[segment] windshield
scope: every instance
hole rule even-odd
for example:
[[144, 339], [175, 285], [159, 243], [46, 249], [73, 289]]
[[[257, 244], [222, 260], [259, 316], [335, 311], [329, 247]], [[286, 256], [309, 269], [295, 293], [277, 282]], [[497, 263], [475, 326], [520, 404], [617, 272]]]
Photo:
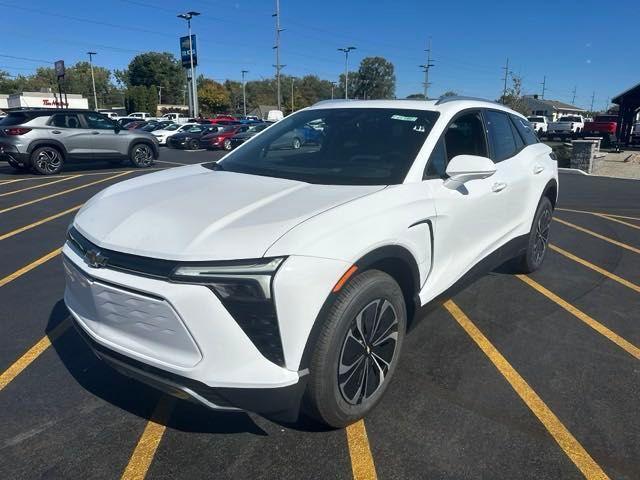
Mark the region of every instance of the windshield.
[[223, 170], [249, 174], [292, 179], [315, 184], [384, 185], [401, 183], [432, 128], [439, 114], [432, 111], [383, 108], [343, 108], [306, 110], [287, 117], [271, 127], [268, 131], [228, 155], [220, 164]]
[[164, 130], [173, 131], [178, 130], [176, 129], [180, 128], [180, 125], [176, 124], [170, 124], [166, 126], [165, 125]]
[[544, 123], [544, 118], [542, 117], [528, 117], [528, 119], [531, 123], [532, 122]]

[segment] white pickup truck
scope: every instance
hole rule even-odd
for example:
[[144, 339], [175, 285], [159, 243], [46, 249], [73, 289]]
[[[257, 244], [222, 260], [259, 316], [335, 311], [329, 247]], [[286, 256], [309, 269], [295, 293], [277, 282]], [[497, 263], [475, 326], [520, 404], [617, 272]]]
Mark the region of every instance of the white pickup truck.
[[170, 120], [178, 124], [184, 124], [189, 122], [189, 117], [186, 115], [182, 113], [172, 112], [161, 115], [163, 116], [158, 119], [161, 120]]
[[556, 122], [552, 122], [548, 124], [547, 132], [550, 137], [555, 136], [559, 136], [563, 137], [568, 136], [573, 136], [582, 132], [584, 128], [584, 117], [580, 115], [568, 115], [559, 118]]
[[531, 116], [527, 118], [535, 132], [540, 136], [548, 131], [548, 123], [546, 117], [542, 116]]

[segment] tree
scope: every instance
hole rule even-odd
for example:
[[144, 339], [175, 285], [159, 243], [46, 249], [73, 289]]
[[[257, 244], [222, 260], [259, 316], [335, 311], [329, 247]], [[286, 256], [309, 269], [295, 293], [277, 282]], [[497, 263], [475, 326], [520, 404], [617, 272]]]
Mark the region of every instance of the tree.
[[[356, 90], [358, 82], [358, 72], [348, 72], [348, 93], [350, 98], [354, 98], [358, 95]], [[334, 93], [335, 98], [344, 98], [345, 96], [344, 88], [345, 84], [345, 77], [344, 73], [340, 74], [336, 89]]]
[[230, 103], [229, 93], [223, 85], [210, 79], [202, 79], [198, 88], [198, 100], [202, 113], [209, 114], [224, 112], [228, 110]]
[[116, 71], [114, 75], [117, 81], [127, 87], [142, 86], [149, 87], [154, 86], [157, 88], [162, 87], [162, 93], [163, 103], [172, 104], [181, 104], [183, 100], [183, 91], [186, 81], [186, 77], [183, 69], [179, 61], [171, 53], [149, 52], [135, 56], [129, 64], [125, 71]]
[[395, 94], [395, 86], [396, 78], [394, 72], [394, 65], [383, 57], [366, 57], [361, 61], [356, 80], [356, 90], [355, 95], [359, 98], [383, 99], [394, 98]]
[[451, 97], [458, 96], [458, 93], [454, 91], [450, 90], [446, 91], [440, 96], [443, 97]]
[[530, 114], [529, 108], [523, 98], [522, 89], [522, 77], [521, 77], [510, 72], [512, 84], [506, 91], [497, 101], [514, 110], [526, 116]]
[[223, 85], [229, 97], [229, 103], [231, 112], [236, 113], [241, 113], [243, 108], [242, 83], [237, 81], [231, 80], [226, 80]]
[[422, 93], [415, 93], [407, 96], [406, 99], [411, 99], [424, 100], [425, 98], [424, 94]]
[[132, 86], [127, 89], [125, 95], [125, 107], [128, 113], [137, 112], [147, 112], [155, 115], [157, 110], [158, 100], [156, 87], [148, 87], [141, 85], [137, 86]]

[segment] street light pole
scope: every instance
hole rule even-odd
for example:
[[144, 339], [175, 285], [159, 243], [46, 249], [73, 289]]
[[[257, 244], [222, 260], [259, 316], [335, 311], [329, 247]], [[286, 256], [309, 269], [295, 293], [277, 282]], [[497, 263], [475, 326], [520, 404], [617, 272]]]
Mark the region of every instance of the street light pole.
[[356, 47], [350, 46], [349, 47], [339, 48], [338, 47], [338, 51], [341, 51], [345, 53], [345, 99], [348, 99], [348, 60], [349, 52], [356, 49]]
[[94, 103], [94, 107], [97, 111], [98, 108], [96, 91], [94, 74], [92, 58], [94, 54], [95, 55], [98, 53], [94, 52], [91, 51], [86, 53], [89, 55], [92, 83], [93, 89]]
[[246, 89], [245, 74], [248, 73], [248, 70], [243, 70], [241, 71], [242, 77], [242, 83], [243, 103], [243, 115], [246, 119], [247, 114], [246, 105]]
[[334, 97], [334, 89], [336, 85], [336, 82], [331, 82], [331, 98], [333, 101]]
[[194, 69], [193, 50], [191, 27], [191, 19], [195, 16], [200, 15], [200, 12], [191, 11], [186, 13], [178, 15], [178, 18], [186, 19], [188, 26], [188, 35], [189, 41], [190, 61], [191, 83], [192, 97], [193, 113], [193, 117], [198, 117], [198, 99], [197, 94], [195, 73]]

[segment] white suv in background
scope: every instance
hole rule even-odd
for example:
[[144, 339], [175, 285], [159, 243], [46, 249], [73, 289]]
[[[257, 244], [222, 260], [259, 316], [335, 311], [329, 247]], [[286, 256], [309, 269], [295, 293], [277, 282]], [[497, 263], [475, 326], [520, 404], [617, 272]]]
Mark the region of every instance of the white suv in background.
[[160, 145], [166, 145], [168, 138], [178, 133], [184, 132], [195, 126], [201, 126], [197, 123], [186, 123], [182, 124], [174, 123], [169, 125], [162, 129], [152, 131], [151, 133], [158, 141]]
[[[287, 420], [296, 419], [300, 408], [328, 426], [340, 427], [360, 419], [378, 403], [395, 371], [408, 325], [417, 309], [444, 293], [474, 267], [491, 268], [513, 258], [516, 271], [531, 272], [543, 264], [558, 187], [557, 165], [548, 146], [539, 142], [526, 118], [498, 104], [471, 99], [450, 98], [438, 101], [328, 101], [294, 113], [255, 136], [217, 163], [187, 166], [138, 177], [107, 188], [87, 202], [73, 221], [63, 252], [67, 279], [65, 300], [80, 332], [99, 356], [123, 372], [177, 396], [192, 399], [216, 410], [244, 409]], [[294, 149], [281, 139], [315, 124], [313, 139]]]

